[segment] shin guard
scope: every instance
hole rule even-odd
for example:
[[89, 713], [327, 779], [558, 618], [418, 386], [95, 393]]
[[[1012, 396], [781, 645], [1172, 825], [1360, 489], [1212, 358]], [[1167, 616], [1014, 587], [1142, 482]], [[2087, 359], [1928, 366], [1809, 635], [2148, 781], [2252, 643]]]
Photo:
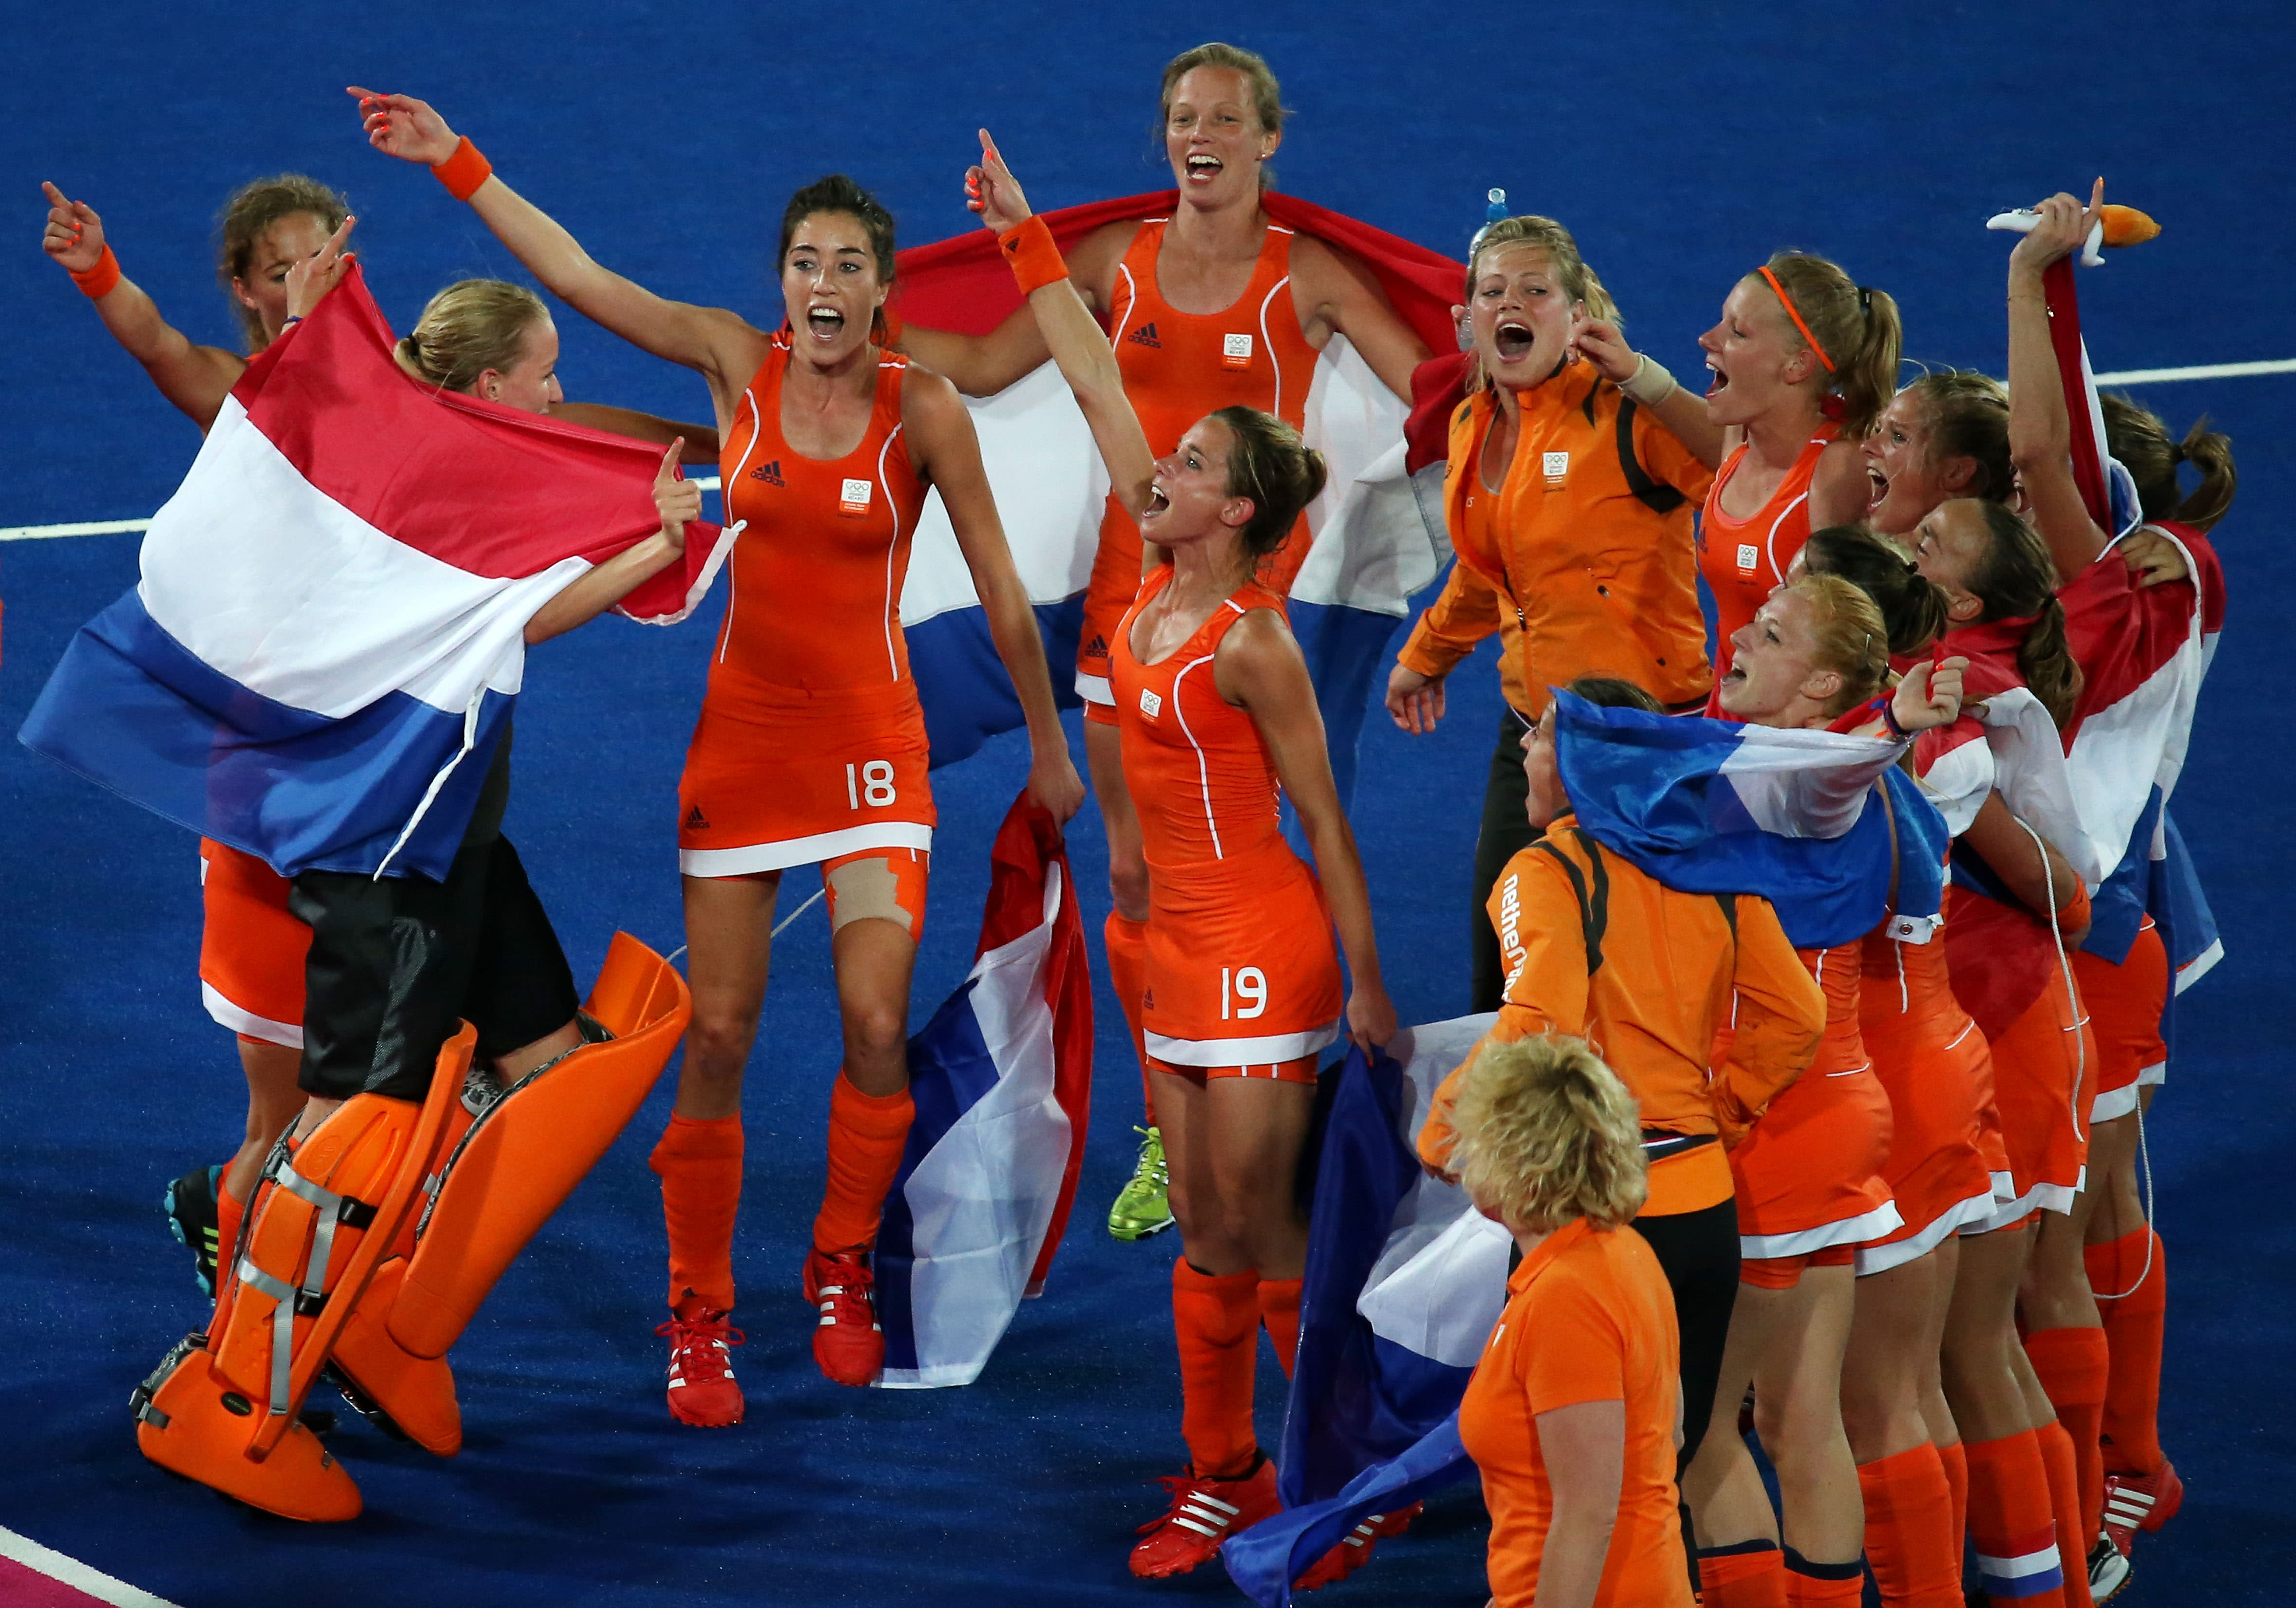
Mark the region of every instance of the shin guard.
[[664, 1069], [690, 1018], [690, 1001], [682, 977], [643, 944], [618, 932], [586, 1010], [612, 1038], [586, 1044], [527, 1075], [481, 1111], [426, 1187], [430, 1193], [413, 1258], [386, 1264], [333, 1358], [356, 1405], [438, 1455], [451, 1455], [460, 1445], [459, 1415], [445, 1356], [506, 1268], [627, 1126]]
[[134, 1397], [139, 1448], [153, 1462], [268, 1512], [308, 1521], [348, 1521], [361, 1510], [357, 1487], [298, 1418], [304, 1401], [412, 1207], [475, 1043], [467, 1025], [440, 1053], [437, 1079], [424, 1105], [365, 1094], [346, 1102], [291, 1151], [283, 1140], [248, 1210], [242, 1245], [208, 1337], [193, 1337], [172, 1352]]

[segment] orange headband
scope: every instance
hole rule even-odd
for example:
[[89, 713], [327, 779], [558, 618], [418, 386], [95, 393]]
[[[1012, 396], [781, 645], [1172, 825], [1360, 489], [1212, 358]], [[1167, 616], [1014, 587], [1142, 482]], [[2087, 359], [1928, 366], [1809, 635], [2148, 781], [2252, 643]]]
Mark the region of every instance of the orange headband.
[[1775, 293], [1795, 326], [1809, 347], [1816, 352], [1826, 372], [1833, 374], [1837, 367], [1805, 321], [1778, 278], [1768, 266], [1765, 265], [1757, 269]]

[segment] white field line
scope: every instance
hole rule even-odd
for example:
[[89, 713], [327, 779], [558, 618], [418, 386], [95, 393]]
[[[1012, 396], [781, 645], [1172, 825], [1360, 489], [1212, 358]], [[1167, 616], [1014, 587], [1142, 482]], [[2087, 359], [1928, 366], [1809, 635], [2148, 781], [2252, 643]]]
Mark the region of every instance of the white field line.
[[168, 1601], [119, 1580], [5, 1528], [0, 1528], [0, 1555], [114, 1608], [176, 1608]]
[[[0, 541], [29, 540], [140, 532], [147, 529], [152, 522], [150, 519], [54, 524], [12, 528], [0, 528]], [[715, 474], [694, 478], [693, 483], [704, 491], [719, 490], [721, 479]]]
[[2251, 376], [2296, 372], [2296, 358], [2114, 372], [2096, 374], [2095, 378], [2098, 384], [2136, 384]]

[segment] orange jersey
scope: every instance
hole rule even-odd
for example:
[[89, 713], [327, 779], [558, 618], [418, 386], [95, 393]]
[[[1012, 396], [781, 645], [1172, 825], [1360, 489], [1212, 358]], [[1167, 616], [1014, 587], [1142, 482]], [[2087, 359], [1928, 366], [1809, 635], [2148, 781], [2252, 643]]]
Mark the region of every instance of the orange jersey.
[[1994, 1098], [1992, 1062], [1987, 1041], [1951, 992], [1942, 932], [1931, 931], [1918, 942], [1893, 937], [1893, 921], [1864, 939], [1859, 1007], [1862, 1034], [1892, 1109], [1892, 1144], [1885, 1173], [1905, 1224], [1878, 1245], [1860, 1248], [1860, 1272], [1875, 1273], [1923, 1255], [1948, 1235], [1992, 1217], [1997, 1183], [2005, 1200], [2013, 1192]]
[[[1189, 426], [1222, 407], [1242, 404], [1300, 426], [1318, 353], [1305, 339], [1291, 293], [1291, 230], [1268, 225], [1252, 279], [1234, 304], [1215, 314], [1177, 311], [1161, 296], [1156, 264], [1169, 220], [1142, 224], [1115, 272], [1108, 329], [1126, 391], [1154, 455], [1174, 453]], [[1120, 619], [1140, 590], [1143, 546], [1137, 522], [1111, 497], [1106, 506], [1085, 611], [1078, 665], [1079, 692], [1095, 703], [1107, 701], [1110, 648]], [[1304, 513], [1283, 545], [1263, 567], [1259, 579], [1284, 594], [1305, 558], [1309, 538]]]
[[903, 441], [902, 385], [906, 359], [890, 353], [880, 357], [873, 415], [857, 448], [833, 463], [800, 456], [786, 445], [781, 431], [782, 393], [791, 350], [788, 336], [776, 334], [769, 355], [745, 390], [720, 455], [726, 518], [742, 527], [732, 556], [727, 619], [709, 677], [712, 699], [760, 696], [775, 702], [812, 693], [902, 685], [914, 699], [898, 611], [911, 544], [925, 495]]
[[1891, 1148], [1891, 1106], [1866, 1053], [1859, 1025], [1861, 943], [1854, 941], [1827, 949], [1799, 952], [1824, 997], [1825, 1024], [1814, 1062], [1794, 1084], [1778, 1094], [1729, 1157], [1736, 1185], [1742, 1254], [1750, 1259], [1787, 1258], [1880, 1238], [1897, 1229], [1900, 1220], [1882, 1173]]
[[1726, 490], [1749, 450], [1742, 443], [1726, 457], [1716, 473], [1704, 505], [1698, 543], [1700, 568], [1716, 600], [1718, 618], [1714, 669], [1718, 680], [1732, 661], [1731, 636], [1751, 621], [1757, 610], [1784, 580], [1786, 571], [1811, 533], [1808, 500], [1819, 458], [1838, 434], [1838, 427], [1827, 423], [1810, 439], [1765, 505], [1745, 519], [1732, 519], [1721, 507]]
[[872, 848], [929, 849], [934, 813], [927, 780], [928, 745], [898, 613], [900, 594], [924, 490], [906, 451], [902, 408], [903, 358], [881, 357], [871, 419], [857, 447], [835, 462], [802, 457], [789, 447], [781, 431], [781, 402], [791, 343], [781, 334], [742, 396], [720, 458], [727, 518], [742, 525], [732, 555], [727, 611], [679, 792], [682, 867], [691, 875], [744, 874], [820, 861]]
[[1150, 576], [1118, 628], [1111, 664], [1126, 783], [1138, 815], [1145, 858], [1152, 870], [1142, 1022], [1148, 1054], [1170, 1065], [1205, 1068], [1273, 1066], [1312, 1054], [1337, 1038], [1343, 997], [1332, 927], [1319, 882], [1282, 837], [1275, 767], [1252, 718], [1222, 699], [1215, 685], [1215, 655], [1225, 635], [1253, 608], [1284, 609], [1280, 595], [1250, 582], [1219, 606], [1180, 648], [1152, 664], [1144, 664], [1132, 651], [1131, 630], [1141, 609], [1169, 584], [1174, 571], [1165, 565]]
[[[1505, 482], [1495, 493], [1484, 485], [1480, 464], [1498, 407], [1489, 390], [1472, 394], [1452, 414], [1445, 493], [1447, 523], [1460, 556], [1443, 594], [1472, 591], [1479, 579], [1497, 592], [1496, 624], [1513, 611], [1521, 628], [1508, 644], [1517, 662], [1505, 680], [1511, 703], [1529, 717], [1544, 709], [1549, 689], [1585, 675], [1615, 675], [1639, 685], [1670, 708], [1702, 703], [1712, 684], [1695, 581], [1693, 510], [1713, 476], [1675, 437], [1587, 365], [1579, 363], [1521, 394], [1518, 441]], [[1402, 655], [1406, 666], [1431, 674], [1434, 658], [1414, 659], [1438, 644], [1415, 631]]]
[[[1586, 1038], [1635, 1095], [1645, 1131], [1733, 1139], [1808, 1066], [1826, 1021], [1824, 995], [1796, 956], [1768, 903], [1752, 894], [1726, 898], [1675, 891], [1599, 846], [1566, 815], [1549, 826], [1546, 838], [1513, 856], [1494, 886], [1488, 907], [1509, 974], [1502, 1010], [1484, 1042], [1509, 1042], [1550, 1031]], [[1648, 1216], [1698, 1210], [1730, 1197], [1733, 1182], [1718, 1147], [1710, 1144], [1653, 1166]], [[1439, 1087], [1419, 1141], [1422, 1158], [1439, 1167], [1448, 1163], [1451, 1138], [1449, 1113], [1463, 1065]], [[1735, 1053], [1718, 1076], [1710, 1070], [1717, 1030], [1730, 1021], [1735, 997]]]
[[1654, 1253], [1639, 1234], [1595, 1230], [1582, 1218], [1554, 1233], [1528, 1254], [1509, 1281], [1510, 1297], [1461, 1402], [1458, 1428], [1462, 1441], [1479, 1469], [1491, 1522], [1487, 1571], [1496, 1608], [1529, 1608], [1537, 1597], [1544, 1546], [1553, 1518], [1554, 1492], [1536, 1423], [1539, 1415], [1588, 1402], [1621, 1401], [1625, 1411], [1625, 1447], [1617, 1516], [1594, 1602], [1602, 1608], [1689, 1608], [1693, 1602], [1678, 1522], [1674, 1435], [1679, 1394], [1679, 1341], [1672, 1294]]

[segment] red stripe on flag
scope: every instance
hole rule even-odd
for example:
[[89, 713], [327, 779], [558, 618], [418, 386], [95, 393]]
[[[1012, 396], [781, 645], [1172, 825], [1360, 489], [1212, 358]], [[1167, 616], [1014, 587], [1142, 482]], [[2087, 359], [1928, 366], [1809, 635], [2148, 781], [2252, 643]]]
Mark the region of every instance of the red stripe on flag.
[[2103, 470], [2103, 444], [2095, 438], [2091, 397], [2084, 371], [2079, 311], [2070, 256], [2051, 264], [2044, 272], [2045, 294], [2050, 316], [2050, 334], [2060, 373], [2070, 428], [2071, 460], [2074, 478], [2091, 518], [2110, 536], [2114, 529]]
[[[394, 539], [469, 573], [499, 578], [531, 576], [571, 555], [600, 562], [660, 529], [651, 489], [662, 454], [660, 448], [424, 385], [397, 366], [390, 331], [355, 266], [340, 286], [254, 361], [233, 391], [253, 423], [314, 488]], [[631, 613], [670, 613], [681, 606], [689, 577], [675, 565], [626, 602]], [[692, 568], [709, 552], [717, 527], [697, 525], [688, 531]]]

